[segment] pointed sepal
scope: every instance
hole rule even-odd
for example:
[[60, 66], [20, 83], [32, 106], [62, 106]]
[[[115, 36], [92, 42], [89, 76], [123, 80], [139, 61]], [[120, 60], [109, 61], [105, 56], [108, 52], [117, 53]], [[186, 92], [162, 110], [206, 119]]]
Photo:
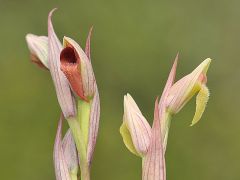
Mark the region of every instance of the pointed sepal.
[[60, 54], [62, 47], [62, 46], [54, 31], [51, 19], [52, 15], [55, 10], [54, 8], [49, 14], [48, 19], [48, 39], [49, 51], [48, 49], [49, 55], [49, 67], [51, 74], [55, 87], [58, 100], [59, 103], [65, 118], [73, 117], [76, 116], [76, 112], [75, 101], [72, 95], [71, 90], [69, 86], [68, 81], [63, 73], [60, 69]]

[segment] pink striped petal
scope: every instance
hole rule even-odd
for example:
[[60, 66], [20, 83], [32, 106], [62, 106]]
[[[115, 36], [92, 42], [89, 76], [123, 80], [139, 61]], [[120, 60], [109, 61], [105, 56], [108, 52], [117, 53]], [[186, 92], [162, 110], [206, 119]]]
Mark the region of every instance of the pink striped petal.
[[55, 33], [53, 27], [51, 20], [52, 15], [55, 10], [54, 8], [49, 14], [48, 19], [48, 34], [49, 54], [49, 67], [53, 81], [55, 86], [56, 92], [60, 106], [65, 117], [65, 118], [72, 117], [76, 115], [76, 112], [75, 101], [71, 93], [71, 91], [67, 80], [65, 76], [61, 70], [60, 69], [60, 54], [62, 47], [62, 46]]
[[147, 153], [143, 161], [143, 170], [142, 179], [145, 180], [166, 180], [166, 176], [165, 161], [164, 152], [162, 144], [161, 131], [161, 120], [159, 117], [159, 113], [158, 98], [155, 103], [154, 118], [152, 130], [152, 136], [149, 148]]
[[48, 69], [49, 65], [48, 60], [48, 38], [45, 36], [39, 36], [32, 34], [27, 34], [26, 37], [27, 44], [30, 51], [31, 61], [36, 64], [40, 67]]
[[150, 142], [151, 136], [151, 128], [148, 122], [142, 114], [140, 110], [137, 105], [133, 99], [130, 95], [131, 94], [128, 94], [124, 96], [124, 118], [123, 120], [130, 134], [131, 138], [131, 140], [137, 153], [141, 156], [144, 156], [148, 150]]
[[87, 159], [90, 166], [93, 156], [93, 154], [96, 142], [98, 131], [100, 115], [100, 102], [99, 95], [97, 87], [96, 88], [93, 100], [91, 106], [90, 116], [89, 131], [88, 141], [87, 154]]
[[62, 146], [64, 154], [64, 156], [66, 160], [67, 166], [70, 172], [73, 171], [77, 170], [78, 168], [78, 159], [76, 147], [75, 142], [72, 135], [70, 128], [65, 135], [62, 142]]
[[68, 168], [66, 158], [65, 160], [64, 152], [62, 146], [62, 123], [64, 118], [62, 114], [61, 116], [58, 125], [58, 127], [55, 141], [54, 150], [54, 160], [55, 170], [56, 180], [71, 180]]

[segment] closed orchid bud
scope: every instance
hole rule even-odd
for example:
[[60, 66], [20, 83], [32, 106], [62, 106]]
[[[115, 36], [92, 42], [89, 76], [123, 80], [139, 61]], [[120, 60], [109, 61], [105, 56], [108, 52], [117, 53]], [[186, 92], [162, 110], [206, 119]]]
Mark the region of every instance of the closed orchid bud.
[[39, 36], [32, 34], [27, 34], [26, 37], [27, 44], [30, 51], [31, 61], [36, 64], [40, 66], [40, 67], [49, 68], [48, 57], [48, 38], [45, 36]]
[[124, 109], [123, 122], [120, 129], [120, 132], [123, 138], [123, 140], [127, 148], [133, 153], [139, 156], [144, 156], [148, 150], [149, 144], [150, 144], [151, 132], [151, 128], [148, 122], [142, 114], [140, 110], [135, 102], [132, 97], [128, 94], [124, 96]]
[[211, 61], [211, 59], [207, 58], [209, 59], [204, 60], [193, 72], [187, 75], [175, 83], [170, 89], [168, 93], [168, 96], [166, 100], [167, 106], [170, 113], [174, 113], [174, 114], [180, 111], [185, 104], [197, 93], [198, 93], [197, 97], [196, 98], [196, 111], [191, 125], [193, 125], [199, 121], [203, 113], [207, 103], [209, 96], [209, 91], [207, 87], [206, 86], [207, 78], [206, 74]]
[[77, 174], [78, 170], [78, 159], [76, 147], [72, 134], [71, 130], [69, 128], [65, 135], [62, 141], [62, 146], [64, 154], [70, 174]]
[[54, 148], [54, 160], [55, 170], [56, 180], [72, 180], [77, 179], [78, 167], [78, 159], [77, 155], [76, 148], [72, 135], [70, 130], [68, 130], [65, 136], [62, 141], [62, 125], [64, 117], [61, 115], [58, 125]]
[[64, 48], [61, 52], [60, 58], [61, 62], [61, 69], [64, 73], [68, 80], [75, 94], [83, 100], [87, 101], [93, 97], [95, 90], [95, 79], [92, 67], [91, 62], [88, 57], [82, 49], [75, 41], [70, 38], [64, 36], [63, 43]]

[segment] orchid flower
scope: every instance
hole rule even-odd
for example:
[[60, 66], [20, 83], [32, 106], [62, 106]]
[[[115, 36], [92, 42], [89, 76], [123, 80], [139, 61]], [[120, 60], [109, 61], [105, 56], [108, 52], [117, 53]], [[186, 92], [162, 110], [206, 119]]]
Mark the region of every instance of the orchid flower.
[[[64, 139], [70, 141], [72, 135], [77, 149], [79, 159], [79, 163], [81, 171], [81, 179], [86, 180], [90, 179], [90, 168], [97, 137], [98, 131], [100, 112], [100, 103], [98, 90], [90, 58], [90, 41], [92, 29], [91, 27], [86, 43], [85, 52], [82, 49], [75, 41], [68, 37], [63, 37], [63, 46], [60, 42], [54, 30], [51, 19], [54, 9], [49, 13], [48, 20], [48, 37], [44, 36], [38, 36], [31, 34], [27, 34], [26, 39], [31, 56], [32, 61], [42, 67], [49, 69], [54, 83], [59, 104], [63, 113], [65, 119], [68, 121], [71, 131], [66, 134]], [[63, 156], [61, 152], [64, 147], [64, 142], [62, 146], [61, 140], [59, 126], [55, 144], [55, 166], [61, 162], [67, 162], [67, 157], [71, 157], [70, 153], [74, 151], [68, 149]], [[59, 177], [58, 174], [62, 174], [67, 171], [59, 166], [61, 168], [57, 168], [56, 176]], [[69, 179], [66, 177], [71, 177], [71, 170], [67, 169], [70, 175], [61, 178], [57, 178], [58, 180], [65, 179]], [[67, 167], [66, 163], [63, 163], [63, 167]]]
[[142, 180], [166, 180], [166, 175], [165, 154], [169, 129], [172, 116], [181, 110], [188, 101], [197, 93], [196, 102], [196, 111], [191, 125], [196, 124], [200, 119], [205, 109], [209, 96], [209, 92], [206, 86], [207, 80], [206, 74], [211, 61], [209, 58], [205, 60], [191, 73], [187, 75], [175, 83], [174, 82], [178, 59], [178, 54], [177, 56], [171, 70], [160, 100], [156, 99], [153, 124], [151, 129], [149, 123], [142, 114], [132, 97], [128, 93], [124, 98], [124, 108], [123, 123], [120, 130], [124, 142], [126, 146], [132, 153], [141, 157], [143, 162], [142, 173]]

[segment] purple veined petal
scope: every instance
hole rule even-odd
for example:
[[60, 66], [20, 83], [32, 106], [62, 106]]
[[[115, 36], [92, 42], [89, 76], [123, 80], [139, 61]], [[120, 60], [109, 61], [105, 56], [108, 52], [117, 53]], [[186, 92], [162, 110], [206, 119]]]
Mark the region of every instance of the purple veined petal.
[[62, 149], [63, 147], [64, 156], [66, 160], [67, 166], [70, 172], [76, 170], [78, 167], [78, 159], [76, 147], [75, 142], [72, 135], [70, 128], [65, 135], [62, 142]]
[[49, 54], [49, 67], [53, 81], [55, 86], [56, 92], [60, 106], [65, 117], [65, 118], [72, 117], [76, 115], [76, 110], [75, 101], [73, 97], [69, 86], [68, 81], [63, 73], [60, 69], [60, 54], [62, 47], [62, 46], [54, 31], [51, 19], [53, 12], [57, 9], [53, 9], [49, 14], [48, 19], [48, 34]]
[[137, 105], [133, 99], [130, 95], [131, 94], [128, 94], [124, 96], [124, 117], [123, 122], [126, 126], [130, 134], [131, 138], [131, 140], [138, 155], [143, 156], [147, 153], [149, 147], [151, 136], [151, 128], [148, 122], [141, 112]]
[[87, 160], [90, 166], [93, 156], [93, 154], [95, 147], [98, 131], [99, 126], [100, 112], [100, 102], [98, 90], [96, 84], [96, 89], [91, 106], [90, 116], [89, 131], [88, 141], [87, 152]]
[[49, 65], [48, 58], [48, 38], [45, 36], [39, 36], [32, 34], [27, 34], [26, 37], [27, 44], [30, 51], [31, 59], [31, 61], [39, 66], [39, 67], [48, 69]]
[[88, 36], [86, 42], [85, 52], [89, 60], [91, 60], [91, 54], [90, 56], [91, 52], [90, 48], [92, 48], [90, 46], [91, 42], [90, 44], [92, 32], [93, 28], [93, 26], [92, 26], [89, 31]]
[[155, 103], [154, 118], [152, 130], [152, 136], [150, 144], [149, 149], [143, 161], [143, 170], [142, 179], [145, 180], [166, 180], [166, 175], [165, 162], [164, 151], [162, 143], [161, 130], [161, 120], [159, 117], [159, 113], [158, 98], [157, 98]]
[[71, 180], [66, 160], [64, 154], [64, 152], [62, 146], [62, 123], [64, 118], [62, 114], [61, 115], [58, 125], [56, 137], [54, 147], [54, 162], [55, 170], [56, 180]]

